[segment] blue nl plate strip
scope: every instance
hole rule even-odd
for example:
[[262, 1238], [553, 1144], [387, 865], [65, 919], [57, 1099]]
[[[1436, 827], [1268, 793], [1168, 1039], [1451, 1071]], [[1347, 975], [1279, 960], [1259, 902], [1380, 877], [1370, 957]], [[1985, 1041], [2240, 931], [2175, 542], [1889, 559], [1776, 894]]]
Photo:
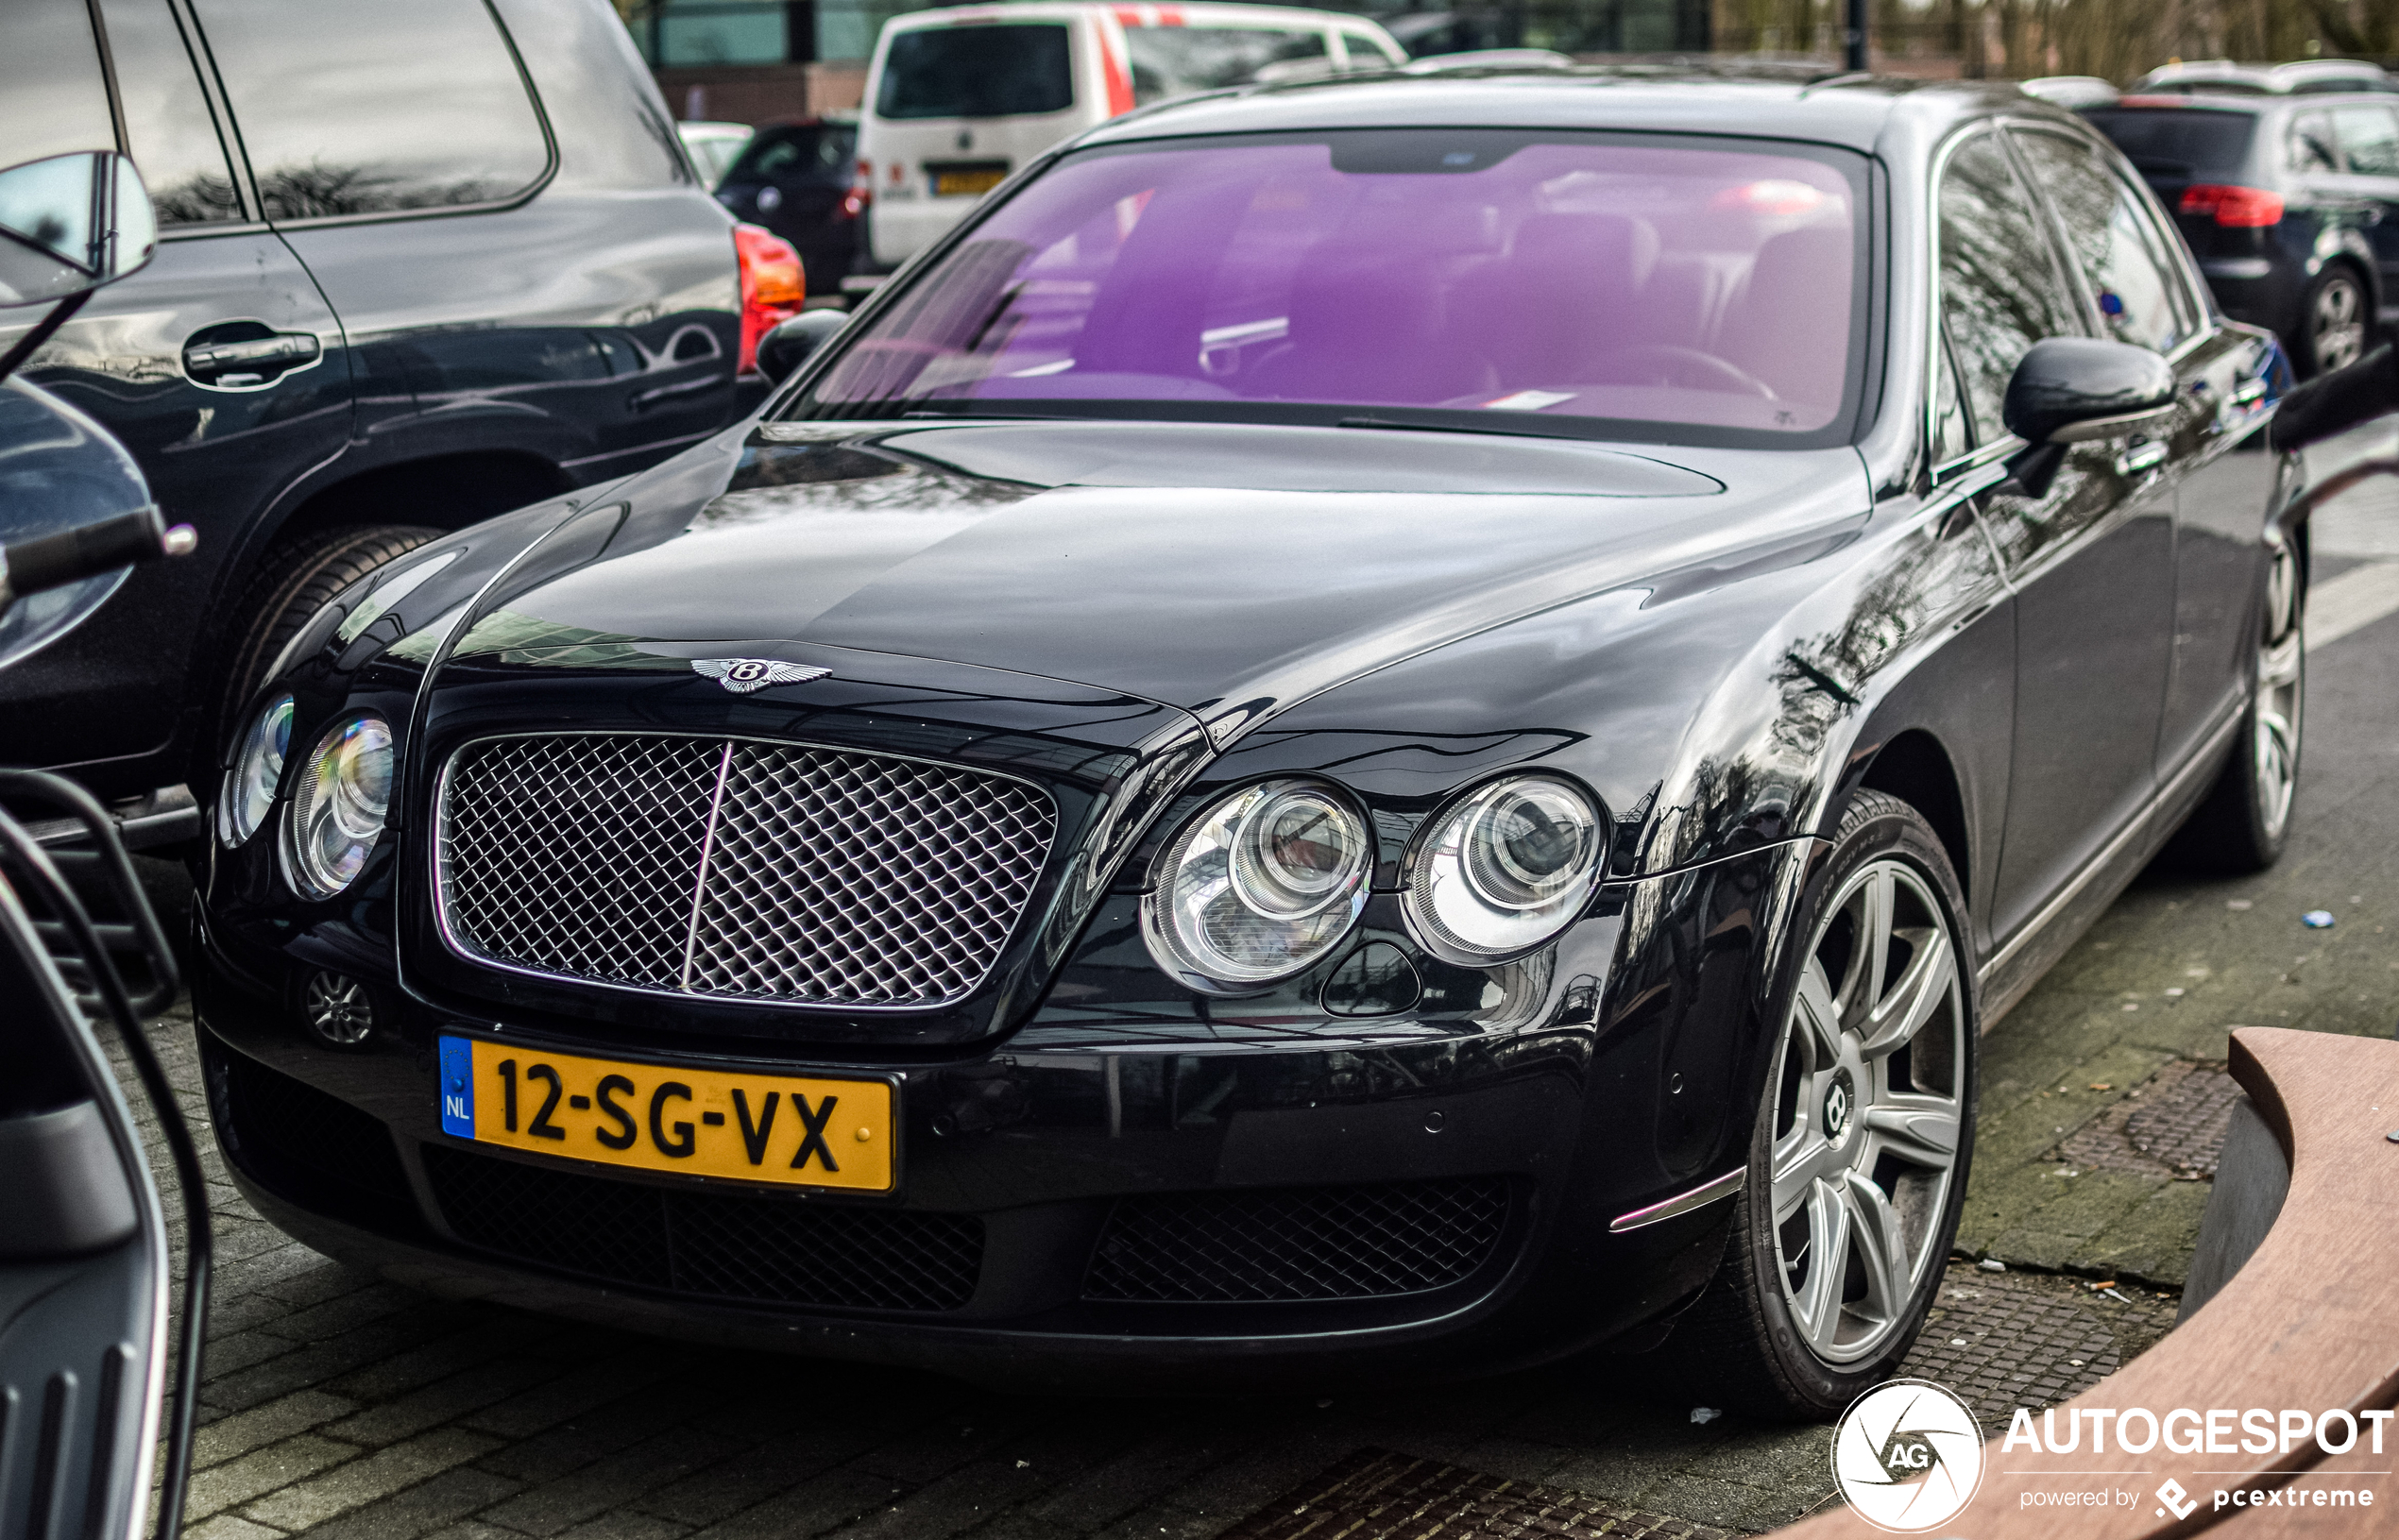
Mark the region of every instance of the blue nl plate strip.
[[439, 1039], [440, 1093], [441, 1123], [445, 1133], [472, 1140], [475, 1134], [473, 1096], [474, 1092], [471, 1047], [468, 1040], [445, 1036]]

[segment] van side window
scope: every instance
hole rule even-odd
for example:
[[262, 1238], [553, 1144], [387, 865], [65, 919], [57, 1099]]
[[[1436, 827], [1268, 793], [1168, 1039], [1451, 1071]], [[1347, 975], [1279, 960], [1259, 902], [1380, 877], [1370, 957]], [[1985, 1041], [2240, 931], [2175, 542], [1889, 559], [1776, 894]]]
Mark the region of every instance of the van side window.
[[1125, 30], [1137, 106], [1191, 93], [1319, 74], [1330, 66], [1326, 35], [1318, 30], [1191, 26], [1128, 26]]
[[2039, 218], [1994, 133], [1986, 133], [1962, 145], [1948, 164], [1939, 190], [1939, 254], [1942, 318], [1953, 347], [1971, 419], [1984, 443], [2003, 437], [2002, 405], [2013, 369], [2034, 343], [2050, 336], [2084, 334]]
[[505, 201], [537, 183], [548, 170], [549, 149], [541, 124], [509, 48], [482, 0], [312, 0], [300, 7], [279, 0], [195, 0], [194, 6], [229, 97], [266, 217], [278, 221], [466, 207]]
[[2168, 264], [2142, 197], [2108, 167], [2097, 146], [2044, 131], [2018, 131], [2015, 138], [2027, 156], [2033, 179], [2046, 191], [2059, 212], [2069, 255], [2084, 275], [2108, 336], [2166, 354], [2197, 330], [2197, 319], [2175, 269]]
[[1394, 61], [1387, 57], [1380, 41], [1368, 33], [1343, 27], [1341, 35], [1347, 57], [1347, 69], [1352, 72], [1379, 71], [1394, 67]]
[[162, 227], [242, 221], [246, 216], [224, 144], [203, 92], [187, 42], [167, 0], [102, 0], [102, 13], [126, 123], [128, 145], [150, 195]]
[[119, 148], [89, 10], [83, 0], [8, 0], [5, 47], [0, 47], [0, 164], [9, 165], [73, 152]]

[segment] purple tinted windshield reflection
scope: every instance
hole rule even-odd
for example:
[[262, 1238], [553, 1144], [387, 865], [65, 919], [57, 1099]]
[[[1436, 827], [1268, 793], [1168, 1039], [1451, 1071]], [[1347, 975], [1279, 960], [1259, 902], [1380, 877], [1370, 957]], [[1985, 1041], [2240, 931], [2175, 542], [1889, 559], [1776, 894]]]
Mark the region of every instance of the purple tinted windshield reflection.
[[1852, 350], [1856, 189], [1839, 168], [1807, 153], [1681, 147], [1458, 131], [1445, 169], [1391, 171], [1432, 133], [1385, 129], [1305, 142], [1217, 142], [1073, 156], [1020, 191], [868, 329], [818, 385], [813, 399], [848, 415], [921, 403], [1045, 400], [1313, 403], [1534, 414], [1797, 433], [1825, 429], [1842, 412]]

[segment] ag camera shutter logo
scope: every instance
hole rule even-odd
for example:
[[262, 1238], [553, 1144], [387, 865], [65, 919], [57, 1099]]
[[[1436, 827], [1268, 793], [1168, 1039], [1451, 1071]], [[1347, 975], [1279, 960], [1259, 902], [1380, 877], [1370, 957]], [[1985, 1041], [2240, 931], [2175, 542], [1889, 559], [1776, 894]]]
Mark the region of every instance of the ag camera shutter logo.
[[1838, 1488], [1859, 1516], [1879, 1529], [1897, 1533], [1915, 1533], [1945, 1525], [1972, 1500], [1984, 1472], [1982, 1432], [1968, 1406], [1953, 1393], [1928, 1380], [1893, 1380], [1863, 1394], [1839, 1419], [1832, 1447], [1832, 1472]]

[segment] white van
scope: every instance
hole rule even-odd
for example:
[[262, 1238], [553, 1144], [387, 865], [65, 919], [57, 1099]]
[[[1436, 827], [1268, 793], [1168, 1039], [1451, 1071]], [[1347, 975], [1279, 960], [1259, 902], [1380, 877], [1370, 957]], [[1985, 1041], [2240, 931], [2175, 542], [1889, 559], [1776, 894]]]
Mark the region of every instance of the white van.
[[893, 266], [944, 234], [1009, 173], [1060, 141], [1150, 101], [1224, 86], [1392, 68], [1406, 62], [1405, 51], [1380, 25], [1361, 17], [1276, 6], [1197, 3], [1184, 5], [1074, 3], [1070, 0], [1010, 0], [997, 5], [935, 9], [893, 18], [882, 29], [866, 79], [854, 192], [867, 217], [870, 254], [876, 266]]

